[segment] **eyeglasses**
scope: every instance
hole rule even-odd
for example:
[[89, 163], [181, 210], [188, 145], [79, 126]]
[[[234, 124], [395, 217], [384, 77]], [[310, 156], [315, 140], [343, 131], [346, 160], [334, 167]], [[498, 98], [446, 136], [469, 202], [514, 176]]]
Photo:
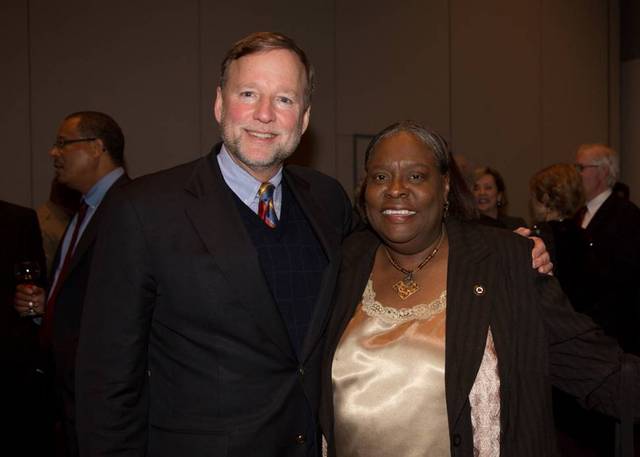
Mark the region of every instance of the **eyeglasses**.
[[90, 138], [68, 139], [59, 138], [53, 143], [53, 147], [60, 149], [62, 149], [68, 145], [71, 144], [81, 142], [85, 142], [94, 141], [98, 139], [99, 138], [92, 137]]
[[575, 169], [579, 172], [583, 172], [586, 168], [595, 168], [600, 167], [600, 165], [594, 164], [585, 164], [575, 163], [574, 165]]

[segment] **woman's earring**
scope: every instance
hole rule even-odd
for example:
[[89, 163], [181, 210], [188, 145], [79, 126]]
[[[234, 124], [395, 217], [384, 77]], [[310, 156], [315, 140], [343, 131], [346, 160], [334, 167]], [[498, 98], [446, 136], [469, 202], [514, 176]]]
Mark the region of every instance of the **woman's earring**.
[[445, 201], [443, 207], [443, 221], [448, 215], [450, 204], [448, 200], [448, 199], [446, 200]]

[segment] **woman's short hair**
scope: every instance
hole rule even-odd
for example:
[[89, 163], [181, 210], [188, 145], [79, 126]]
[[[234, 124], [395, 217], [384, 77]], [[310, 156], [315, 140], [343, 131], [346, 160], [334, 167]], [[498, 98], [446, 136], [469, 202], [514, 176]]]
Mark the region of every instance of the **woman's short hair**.
[[[410, 120], [405, 120], [388, 126], [372, 138], [365, 152], [365, 171], [372, 155], [379, 143], [384, 139], [405, 131], [411, 134], [425, 145], [432, 152], [441, 175], [449, 175], [449, 192], [448, 199], [449, 203], [448, 214], [453, 215], [466, 220], [476, 218], [478, 215], [474, 199], [456, 163], [453, 158], [445, 139], [435, 131]], [[360, 185], [358, 200], [359, 209], [364, 215], [364, 199], [366, 188], [366, 181]]]
[[561, 218], [568, 218], [573, 216], [584, 204], [585, 200], [583, 186], [580, 174], [573, 165], [561, 163], [549, 166], [535, 173], [530, 180], [530, 189], [532, 196], [550, 210], [557, 212]]

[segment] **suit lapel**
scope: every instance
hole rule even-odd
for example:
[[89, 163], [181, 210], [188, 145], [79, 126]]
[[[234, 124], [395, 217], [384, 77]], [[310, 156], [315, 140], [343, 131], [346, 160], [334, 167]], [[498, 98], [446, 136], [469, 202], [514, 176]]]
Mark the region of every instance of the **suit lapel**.
[[342, 266], [336, 292], [337, 307], [334, 311], [332, 329], [328, 339], [333, 342], [329, 355], [332, 360], [340, 338], [335, 336], [342, 335], [355, 312], [358, 305], [362, 299], [362, 295], [372, 271], [376, 253], [381, 241], [371, 230], [371, 228], [351, 235], [348, 240], [348, 244], [345, 248]]
[[614, 199], [616, 198], [612, 193], [603, 203], [593, 216], [586, 229], [585, 229], [588, 234], [601, 231], [602, 226], [615, 219], [612, 215], [616, 203]]
[[491, 304], [498, 292], [496, 282], [489, 279], [494, 277], [493, 265], [481, 233], [465, 226], [454, 220], [448, 220], [447, 225], [449, 244], [449, 253], [447, 287], [446, 344], [445, 367], [445, 377], [447, 404], [450, 426], [455, 425], [466, 402], [474, 381], [484, 353], [490, 316]]
[[301, 208], [319, 241], [328, 261], [327, 265], [321, 279], [321, 284], [308, 331], [302, 349], [301, 360], [305, 360], [313, 350], [327, 321], [329, 308], [340, 263], [340, 247], [341, 241], [339, 232], [333, 228], [325, 216], [324, 212], [315, 199], [309, 183], [289, 170], [285, 169], [284, 178]]
[[[67, 277], [72, 274], [82, 258], [92, 246], [95, 241], [99, 226], [100, 216], [103, 207], [101, 203], [97, 208], [78, 241], [69, 266]], [[107, 191], [102, 201], [107, 198], [110, 193], [116, 188], [130, 181], [129, 177], [125, 174], [122, 174]], [[66, 234], [66, 229], [64, 234], [62, 240]]]
[[245, 308], [254, 316], [257, 323], [282, 351], [293, 357], [293, 351], [286, 328], [263, 274], [256, 251], [239, 214], [231, 192], [226, 185], [220, 171], [215, 152], [212, 152], [197, 165], [192, 176], [185, 186], [185, 190], [193, 197], [188, 201], [186, 213], [194, 228], [223, 274], [227, 279], [228, 284], [238, 298], [238, 303]]

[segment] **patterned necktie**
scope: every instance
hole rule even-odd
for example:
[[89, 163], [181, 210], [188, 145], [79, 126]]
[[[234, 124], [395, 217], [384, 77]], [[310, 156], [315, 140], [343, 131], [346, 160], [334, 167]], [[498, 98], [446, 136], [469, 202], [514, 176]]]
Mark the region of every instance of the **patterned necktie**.
[[267, 182], [261, 185], [258, 192], [259, 203], [258, 210], [258, 216], [263, 220], [265, 224], [271, 228], [275, 228], [278, 222], [277, 216], [275, 210], [273, 198], [275, 188], [271, 183]]

